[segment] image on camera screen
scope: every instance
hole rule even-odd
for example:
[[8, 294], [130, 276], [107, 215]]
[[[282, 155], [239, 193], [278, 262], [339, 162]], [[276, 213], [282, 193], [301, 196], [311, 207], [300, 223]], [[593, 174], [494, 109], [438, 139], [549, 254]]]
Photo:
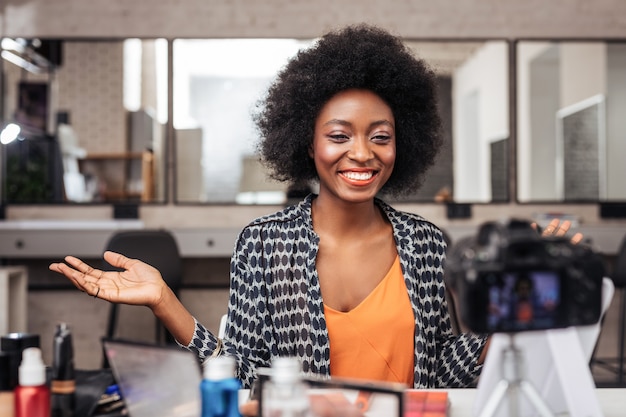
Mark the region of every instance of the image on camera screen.
[[491, 331], [513, 332], [517, 331], [547, 329], [558, 327], [560, 321], [561, 285], [559, 273], [552, 271], [522, 271], [520, 272], [506, 272], [499, 274], [490, 274], [485, 277], [488, 289], [488, 296], [487, 327]]

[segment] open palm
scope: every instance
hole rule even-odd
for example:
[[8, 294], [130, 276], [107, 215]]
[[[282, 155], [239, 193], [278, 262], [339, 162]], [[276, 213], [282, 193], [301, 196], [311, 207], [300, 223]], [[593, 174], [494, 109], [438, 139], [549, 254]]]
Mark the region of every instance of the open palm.
[[78, 258], [71, 256], [67, 256], [64, 263], [54, 263], [49, 266], [50, 270], [60, 273], [69, 278], [78, 289], [98, 298], [117, 303], [151, 306], [158, 304], [162, 299], [167, 286], [158, 270], [142, 261], [128, 258], [118, 253], [106, 251], [103, 258], [112, 266], [122, 269], [122, 271], [103, 271], [92, 267]]

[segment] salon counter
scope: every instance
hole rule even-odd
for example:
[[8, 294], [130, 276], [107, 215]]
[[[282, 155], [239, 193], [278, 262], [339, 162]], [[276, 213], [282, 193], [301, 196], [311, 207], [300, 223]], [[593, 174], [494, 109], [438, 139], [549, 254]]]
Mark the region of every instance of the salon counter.
[[[625, 413], [626, 399], [626, 388], [601, 388], [596, 390], [598, 400], [603, 416], [588, 416], [591, 417], [624, 417]], [[474, 403], [477, 393], [477, 389], [448, 389], [449, 408], [447, 417], [476, 417], [477, 413], [474, 410]], [[393, 415], [389, 410], [372, 407], [366, 414], [366, 417], [389, 417]], [[242, 390], [239, 397], [241, 403], [247, 400], [247, 390]], [[568, 417], [570, 414], [559, 413], [554, 417]]]
[[[622, 417], [626, 415], [626, 389], [622, 388], [602, 388], [596, 390], [599, 403], [603, 413], [603, 417]], [[448, 417], [475, 417], [473, 410], [476, 393], [476, 389], [448, 389], [450, 406]], [[570, 414], [559, 414], [555, 417], [564, 417]]]
[[[86, 258], [99, 258], [108, 240], [115, 231], [141, 229], [146, 227], [141, 220], [68, 221], [19, 220], [17, 221], [0, 221], [0, 258], [18, 259], [23, 258], [57, 258], [69, 254]], [[186, 258], [227, 257], [231, 256], [240, 228], [174, 228], [170, 229], [177, 240], [182, 257]], [[596, 250], [607, 255], [616, 254], [621, 241], [626, 234], [626, 225], [581, 225], [575, 229], [592, 241]], [[454, 241], [466, 236], [475, 235], [477, 225], [443, 225], [446, 231]]]

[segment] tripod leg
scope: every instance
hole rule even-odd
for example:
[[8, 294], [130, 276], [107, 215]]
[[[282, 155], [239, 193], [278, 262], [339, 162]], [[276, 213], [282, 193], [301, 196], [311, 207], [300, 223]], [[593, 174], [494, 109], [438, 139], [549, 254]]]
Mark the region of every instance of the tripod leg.
[[484, 407], [478, 417], [491, 417], [494, 415], [505, 396], [510, 386], [509, 382], [505, 380], [499, 381]]
[[522, 391], [527, 397], [536, 410], [537, 410], [542, 417], [555, 417], [543, 399], [539, 394], [533, 385], [529, 381], [522, 380], [520, 383], [520, 387]]

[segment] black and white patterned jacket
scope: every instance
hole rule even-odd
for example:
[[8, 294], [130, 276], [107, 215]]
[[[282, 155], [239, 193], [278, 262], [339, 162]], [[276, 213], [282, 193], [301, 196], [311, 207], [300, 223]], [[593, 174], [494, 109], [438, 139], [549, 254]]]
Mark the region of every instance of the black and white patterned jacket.
[[[231, 260], [230, 275], [230, 293], [224, 351], [237, 359], [239, 377], [245, 386], [250, 386], [256, 376], [256, 367], [269, 367], [274, 356], [296, 356], [301, 360], [304, 372], [329, 375], [330, 363], [329, 341], [315, 260], [319, 247], [319, 238], [312, 228], [311, 205], [314, 196], [310, 195], [299, 204], [253, 221], [241, 231]], [[453, 335], [445, 297], [442, 262], [444, 258], [445, 245], [442, 233], [436, 226], [417, 215], [398, 211], [381, 201], [375, 201], [391, 222], [402, 269], [415, 318], [414, 387], [419, 388], [456, 387], [466, 386], [473, 382], [480, 371], [480, 366], [475, 365], [485, 342], [485, 337], [471, 334]], [[217, 337], [196, 322], [195, 334], [187, 348], [197, 353], [200, 358], [208, 357], [216, 347]], [[380, 337], [395, 337], [391, 334]]]

